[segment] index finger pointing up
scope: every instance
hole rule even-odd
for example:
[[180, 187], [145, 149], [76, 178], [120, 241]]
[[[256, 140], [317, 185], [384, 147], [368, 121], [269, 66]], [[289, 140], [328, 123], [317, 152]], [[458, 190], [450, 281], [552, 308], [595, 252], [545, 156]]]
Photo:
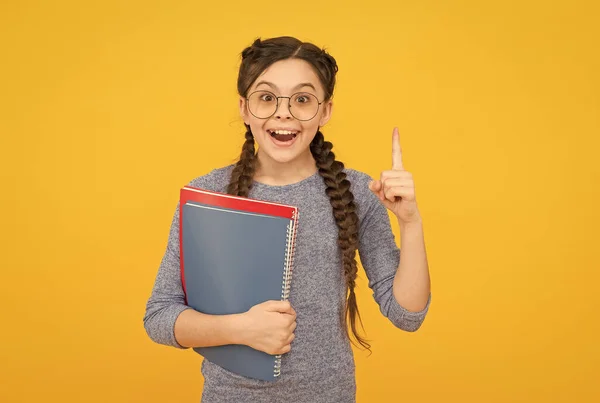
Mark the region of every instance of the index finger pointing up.
[[403, 170], [402, 152], [400, 144], [399, 136], [399, 132], [396, 126], [393, 131], [392, 146], [392, 170]]

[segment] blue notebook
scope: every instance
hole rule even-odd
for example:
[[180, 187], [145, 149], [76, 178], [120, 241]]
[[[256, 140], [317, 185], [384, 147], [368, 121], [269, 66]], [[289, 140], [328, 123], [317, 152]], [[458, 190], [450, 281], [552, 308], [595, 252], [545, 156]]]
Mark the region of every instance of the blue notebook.
[[[180, 232], [182, 267], [182, 275], [187, 305], [202, 313], [217, 315], [243, 313], [255, 305], [268, 300], [286, 300], [289, 294], [297, 215], [297, 210], [289, 206], [275, 205], [276, 212], [286, 211], [283, 215], [273, 215], [272, 205], [263, 202], [212, 193], [206, 198], [207, 192], [199, 190], [187, 188], [186, 192], [194, 192], [191, 197], [182, 197], [180, 208]], [[237, 374], [251, 378], [269, 381], [281, 376], [281, 356], [268, 354], [244, 345], [226, 345], [211, 347], [199, 347], [192, 349], [209, 361]]]

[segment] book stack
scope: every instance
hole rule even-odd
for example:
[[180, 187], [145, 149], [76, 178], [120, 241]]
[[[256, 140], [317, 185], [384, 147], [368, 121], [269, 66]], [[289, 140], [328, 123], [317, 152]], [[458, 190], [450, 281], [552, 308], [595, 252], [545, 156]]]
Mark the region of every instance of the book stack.
[[[223, 315], [243, 313], [255, 305], [270, 300], [288, 300], [292, 275], [295, 244], [298, 222], [298, 208], [291, 206], [247, 198], [186, 186], [180, 190], [180, 255], [182, 284], [187, 305], [200, 312], [212, 315]], [[281, 356], [268, 354], [244, 345], [226, 345], [210, 347], [197, 347], [192, 349], [209, 361], [237, 374], [251, 378], [270, 381], [277, 379], [281, 374]]]

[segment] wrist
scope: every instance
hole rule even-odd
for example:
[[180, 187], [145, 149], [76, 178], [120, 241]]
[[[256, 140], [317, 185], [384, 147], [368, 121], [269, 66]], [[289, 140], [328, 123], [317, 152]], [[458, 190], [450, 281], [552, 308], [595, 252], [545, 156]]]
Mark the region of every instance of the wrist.
[[229, 330], [229, 337], [231, 344], [247, 345], [246, 337], [248, 325], [247, 324], [247, 317], [246, 313], [242, 313], [238, 314], [234, 314], [230, 315], [230, 322], [231, 326]]
[[398, 220], [399, 227], [403, 230], [417, 228], [422, 228], [423, 224], [422, 218], [421, 218], [420, 214], [416, 214], [416, 216], [409, 221], [404, 221]]

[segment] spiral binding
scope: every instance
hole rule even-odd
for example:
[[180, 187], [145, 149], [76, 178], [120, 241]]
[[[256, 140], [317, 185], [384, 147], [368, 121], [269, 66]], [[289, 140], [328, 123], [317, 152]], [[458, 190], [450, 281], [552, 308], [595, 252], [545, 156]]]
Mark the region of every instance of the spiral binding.
[[[295, 243], [297, 231], [298, 213], [299, 212], [295, 211], [292, 214], [292, 219], [288, 225], [286, 237], [286, 251], [283, 274], [282, 288], [281, 301], [287, 301], [289, 297], [293, 267], [293, 262], [295, 250]], [[274, 369], [274, 376], [278, 378], [281, 374], [281, 355], [277, 355], [275, 360]]]

